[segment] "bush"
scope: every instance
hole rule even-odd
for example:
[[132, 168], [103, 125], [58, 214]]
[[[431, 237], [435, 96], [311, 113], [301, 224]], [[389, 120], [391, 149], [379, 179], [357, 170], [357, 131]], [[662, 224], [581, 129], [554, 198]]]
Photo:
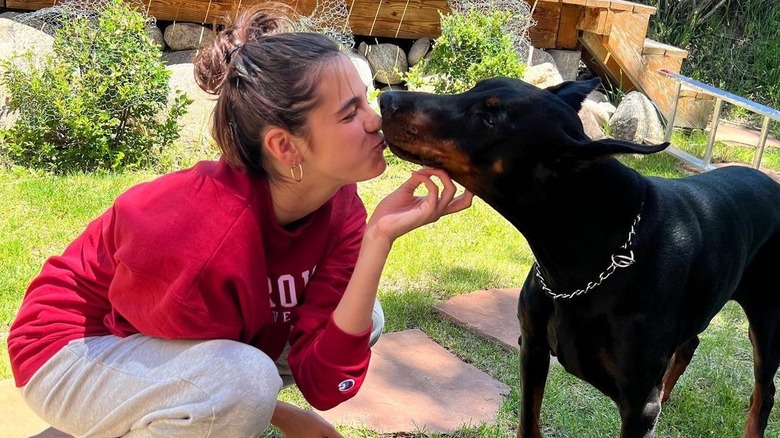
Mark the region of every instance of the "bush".
[[0, 131], [0, 156], [5, 155], [19, 165], [60, 173], [76, 171], [119, 170], [154, 164], [159, 150], [172, 144], [178, 137], [178, 121], [192, 100], [178, 92], [168, 111], [169, 73], [160, 59], [160, 50], [145, 31], [146, 21], [142, 15], [119, 0], [107, 2], [95, 19], [83, 15], [67, 18], [54, 37], [53, 52], [41, 62], [33, 62], [33, 53], [2, 62], [0, 66], [0, 83], [7, 87], [10, 98], [9, 108], [18, 113], [18, 120], [10, 128]]
[[518, 54], [510, 34], [505, 31], [506, 25], [512, 17], [510, 12], [495, 12], [487, 14], [472, 10], [465, 14], [455, 13], [441, 16], [441, 34], [435, 41], [430, 55], [411, 68], [406, 75], [406, 83], [412, 87], [420, 87], [424, 85], [431, 85], [436, 93], [458, 93], [473, 87], [479, 80], [495, 76], [522, 77], [525, 67]]

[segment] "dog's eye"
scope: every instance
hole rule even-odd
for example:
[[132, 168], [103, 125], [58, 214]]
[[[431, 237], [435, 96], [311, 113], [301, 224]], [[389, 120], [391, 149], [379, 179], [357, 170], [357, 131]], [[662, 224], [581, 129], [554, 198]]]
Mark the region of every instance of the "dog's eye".
[[487, 113], [486, 113], [482, 115], [483, 121], [488, 127], [492, 127], [494, 124], [493, 119], [491, 114]]

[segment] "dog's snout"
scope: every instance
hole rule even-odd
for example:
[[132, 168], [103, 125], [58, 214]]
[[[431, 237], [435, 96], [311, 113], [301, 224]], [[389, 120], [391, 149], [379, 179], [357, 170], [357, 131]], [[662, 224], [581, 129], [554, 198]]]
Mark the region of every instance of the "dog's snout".
[[382, 92], [379, 96], [379, 101], [380, 111], [382, 115], [387, 115], [392, 113], [398, 110], [398, 99], [395, 92], [388, 91]]

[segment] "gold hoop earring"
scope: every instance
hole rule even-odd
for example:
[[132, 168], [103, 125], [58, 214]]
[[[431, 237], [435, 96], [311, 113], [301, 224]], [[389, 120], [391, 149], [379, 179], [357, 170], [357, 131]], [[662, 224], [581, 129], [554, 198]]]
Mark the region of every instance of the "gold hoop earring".
[[[303, 178], [304, 174], [303, 170], [302, 165], [301, 163], [296, 164], [298, 165], [291, 166], [290, 171], [292, 179], [297, 182], [301, 182]], [[300, 175], [296, 177], [296, 171], [295, 173], [296, 167], [298, 170]]]

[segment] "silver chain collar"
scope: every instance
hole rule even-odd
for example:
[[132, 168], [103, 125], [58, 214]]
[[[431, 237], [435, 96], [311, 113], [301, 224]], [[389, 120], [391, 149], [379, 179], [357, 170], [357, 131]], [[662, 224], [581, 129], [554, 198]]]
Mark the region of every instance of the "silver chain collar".
[[616, 251], [611, 257], [611, 263], [609, 267], [599, 275], [597, 280], [588, 283], [585, 288], [576, 290], [568, 294], [559, 294], [555, 293], [547, 286], [540, 269], [538, 262], [534, 261], [535, 274], [540, 281], [542, 289], [554, 299], [569, 299], [586, 293], [598, 286], [605, 280], [615, 272], [617, 268], [625, 268], [635, 263], [633, 250], [628, 249], [636, 233], [635, 228], [640, 220], [640, 214], [637, 215], [631, 226], [626, 242], [620, 248], [623, 252]]

